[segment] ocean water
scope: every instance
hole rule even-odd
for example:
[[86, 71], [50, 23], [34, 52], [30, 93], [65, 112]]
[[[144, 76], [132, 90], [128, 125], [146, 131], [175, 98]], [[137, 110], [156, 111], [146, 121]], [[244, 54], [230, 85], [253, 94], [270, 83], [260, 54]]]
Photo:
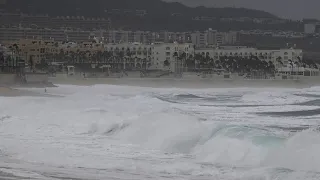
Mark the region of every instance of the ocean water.
[[[88, 87], [67, 85], [61, 85], [56, 88], [49, 88], [48, 93], [60, 96], [54, 97], [0, 97], [0, 179], [76, 180], [142, 179], [235, 180], [320, 180], [320, 134], [319, 130], [320, 104], [320, 87], [303, 89], [249, 88], [227, 89], [158, 89], [123, 86], [97, 85]], [[28, 89], [32, 91], [43, 93], [43, 89]]]

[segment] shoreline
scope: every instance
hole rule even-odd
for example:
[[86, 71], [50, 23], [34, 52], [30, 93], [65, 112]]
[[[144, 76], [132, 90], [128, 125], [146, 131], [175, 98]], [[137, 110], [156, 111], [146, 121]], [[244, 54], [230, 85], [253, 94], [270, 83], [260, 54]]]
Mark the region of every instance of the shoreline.
[[39, 93], [26, 90], [22, 89], [19, 89], [14, 87], [4, 86], [0, 86], [0, 97], [20, 97], [24, 96], [41, 97], [60, 97], [62, 96], [48, 94], [44, 93]]
[[203, 78], [141, 78], [135, 77], [113, 78], [88, 78], [66, 77], [49, 77], [49, 84], [26, 84], [4, 85], [0, 86], [0, 96], [5, 97], [33, 96], [40, 97], [59, 97], [54, 95], [48, 94], [44, 92], [40, 93], [29, 91], [22, 88], [44, 88], [57, 87], [60, 85], [74, 85], [83, 86], [104, 85], [102, 84], [109, 85], [128, 86], [137, 87], [162, 88], [171, 88], [194, 89], [229, 88], [299, 88], [297, 89], [305, 88], [309, 88], [315, 86], [320, 86], [320, 79], [315, 78], [307, 79], [294, 80], [286, 79], [288, 80], [274, 79], [225, 79]]
[[239, 88], [244, 87], [263, 88], [267, 87], [282, 88], [306, 88], [314, 86], [320, 86], [320, 80], [315, 79], [291, 80], [281, 80], [271, 79], [273, 80], [265, 79], [261, 80], [257, 79], [219, 79], [207, 78], [209, 79], [201, 78], [143, 78], [138, 78], [134, 77], [132, 78], [128, 77], [122, 78], [76, 78], [72, 77], [68, 78], [50, 78], [50, 82], [56, 85], [59, 84], [66, 84], [73, 85], [88, 86], [102, 84], [116, 85], [133, 86], [143, 87], [164, 88], [189, 88], [193, 89], [210, 88]]

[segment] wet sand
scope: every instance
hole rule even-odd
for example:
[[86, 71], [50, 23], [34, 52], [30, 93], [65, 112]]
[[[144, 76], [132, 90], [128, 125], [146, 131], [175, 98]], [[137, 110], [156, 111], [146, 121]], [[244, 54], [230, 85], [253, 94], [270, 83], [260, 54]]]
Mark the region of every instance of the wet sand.
[[45, 93], [41, 93], [33, 92], [26, 90], [22, 90], [9, 87], [3, 87], [5, 86], [1, 87], [0, 85], [0, 96], [11, 97], [26, 96], [30, 96], [47, 97], [57, 97], [54, 95], [47, 94]]

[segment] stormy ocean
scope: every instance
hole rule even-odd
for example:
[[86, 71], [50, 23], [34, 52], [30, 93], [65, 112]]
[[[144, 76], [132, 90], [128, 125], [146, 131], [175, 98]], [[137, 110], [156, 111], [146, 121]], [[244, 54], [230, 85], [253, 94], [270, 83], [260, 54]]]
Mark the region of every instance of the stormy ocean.
[[[49, 88], [47, 93], [59, 96], [51, 97], [0, 97], [0, 179], [6, 180], [27, 179], [50, 180], [112, 180], [141, 179], [222, 180], [320, 180], [320, 87], [300, 89], [270, 88], [224, 88], [208, 89], [148, 88], [124, 86], [103, 85], [85, 86], [61, 85], [56, 88]], [[43, 93], [43, 89], [28, 89], [32, 91]]]

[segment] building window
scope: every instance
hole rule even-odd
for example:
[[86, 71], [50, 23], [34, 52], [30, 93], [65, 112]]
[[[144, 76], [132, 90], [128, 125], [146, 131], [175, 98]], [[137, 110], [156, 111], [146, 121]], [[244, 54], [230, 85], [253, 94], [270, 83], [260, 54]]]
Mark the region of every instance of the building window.
[[170, 52], [166, 52], [166, 56], [170, 56]]
[[166, 50], [170, 50], [170, 47], [166, 47]]

